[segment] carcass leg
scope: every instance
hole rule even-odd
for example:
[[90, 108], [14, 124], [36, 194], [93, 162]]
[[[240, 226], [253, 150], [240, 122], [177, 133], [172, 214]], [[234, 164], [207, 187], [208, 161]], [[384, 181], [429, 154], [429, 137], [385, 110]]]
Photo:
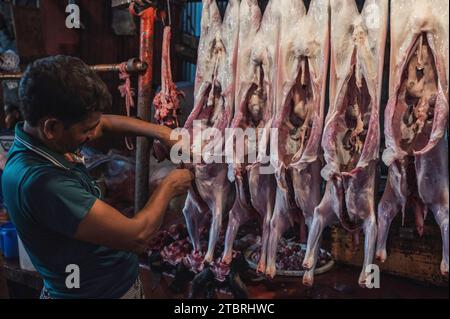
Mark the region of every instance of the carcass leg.
[[186, 201], [185, 205], [183, 209], [183, 214], [185, 218], [187, 229], [193, 246], [193, 250], [200, 253], [200, 225], [202, 214], [206, 214], [208, 212], [200, 212], [200, 211], [191, 196], [191, 194], [189, 194]]
[[[259, 215], [262, 223], [262, 229], [261, 248], [260, 259], [257, 268], [257, 272], [263, 274], [266, 270], [268, 245], [270, 234], [270, 225], [273, 213], [275, 203], [276, 191], [276, 181], [274, 175], [270, 175], [260, 174], [260, 163], [251, 167], [248, 173], [251, 198], [251, 202], [256, 211]], [[261, 202], [261, 198], [266, 199]]]
[[266, 265], [268, 245], [269, 240], [270, 236], [270, 226], [272, 215], [272, 213], [274, 209], [273, 205], [274, 201], [270, 200], [267, 203], [267, 208], [266, 213], [263, 220], [262, 230], [261, 249], [261, 253], [260, 260], [257, 267], [257, 272], [260, 273], [265, 273], [266, 269]]
[[214, 258], [214, 252], [217, 241], [221, 230], [222, 222], [222, 216], [224, 211], [229, 208], [227, 204], [227, 196], [230, 196], [231, 191], [230, 187], [226, 186], [226, 187], [220, 189], [220, 192], [214, 192], [216, 200], [214, 204], [215, 206], [212, 212], [212, 221], [209, 236], [208, 250], [205, 256], [204, 262], [211, 263]]
[[336, 212], [333, 206], [333, 198], [330, 189], [334, 188], [329, 181], [327, 184], [327, 189], [323, 199], [319, 205], [315, 208], [312, 223], [309, 232], [305, 257], [303, 264], [303, 267], [308, 270], [303, 277], [303, 284], [307, 286], [312, 286], [314, 281], [314, 272], [320, 247], [320, 242], [322, 233], [325, 228], [326, 227], [338, 221]]
[[371, 272], [367, 272], [368, 266], [373, 263], [373, 257], [375, 252], [375, 248], [377, 237], [377, 227], [375, 215], [375, 211], [372, 208], [369, 216], [364, 220], [363, 228], [365, 236], [365, 240], [364, 251], [365, 252], [364, 259], [363, 268], [359, 278], [359, 284], [362, 288], [366, 287], [366, 282], [367, 276]]
[[449, 264], [449, 245], [448, 247], [449, 241], [449, 211], [448, 200], [446, 205], [440, 204], [436, 204], [431, 206], [435, 219], [441, 230], [442, 239], [443, 245], [443, 257], [440, 268], [441, 272], [444, 276], [448, 276]]
[[378, 261], [385, 262], [387, 257], [386, 244], [391, 223], [401, 208], [399, 204], [395, 193], [391, 185], [390, 179], [388, 179], [384, 193], [378, 207], [378, 233], [377, 244], [376, 257]]
[[[241, 205], [240, 199], [236, 199], [233, 206], [229, 214], [229, 220], [225, 240], [225, 246], [222, 261], [227, 264], [231, 262], [232, 256], [233, 244], [237, 234], [239, 227], [246, 222], [251, 218], [251, 213]], [[236, 188], [240, 187], [237, 179], [236, 181]], [[242, 185], [242, 181], [238, 181], [241, 183]], [[239, 192], [239, 189], [236, 191]]]
[[424, 155], [420, 156], [416, 156], [416, 169], [419, 194], [422, 200], [433, 213], [436, 221], [441, 230], [443, 250], [442, 254], [443, 256], [440, 268], [442, 275], [448, 275], [448, 260], [449, 248], [448, 244], [449, 238], [449, 201], [448, 156], [448, 147], [446, 139], [442, 138], [436, 147]]
[[266, 275], [271, 278], [274, 278], [276, 273], [276, 258], [278, 243], [281, 236], [288, 228], [290, 224], [289, 219], [287, 215], [288, 211], [284, 206], [285, 201], [282, 192], [279, 190], [277, 190], [273, 215], [270, 222], [270, 235], [268, 239], [267, 252], [267, 260]]
[[217, 206], [215, 208], [213, 212], [211, 228], [210, 229], [209, 238], [208, 249], [204, 260], [206, 263], [210, 263], [213, 261], [214, 257], [214, 252], [215, 248], [219, 235], [222, 223], [222, 213], [221, 215], [222, 206], [220, 202], [217, 202]]

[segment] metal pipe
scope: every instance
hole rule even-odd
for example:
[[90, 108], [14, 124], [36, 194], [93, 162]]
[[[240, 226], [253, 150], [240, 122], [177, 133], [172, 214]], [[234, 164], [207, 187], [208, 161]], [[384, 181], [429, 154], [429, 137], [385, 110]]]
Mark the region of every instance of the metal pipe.
[[0, 73], [0, 79], [3, 80], [10, 79], [8, 80], [15, 79], [21, 79], [22, 77], [22, 73], [20, 72], [18, 73]]
[[[129, 73], [142, 73], [146, 71], [148, 67], [148, 64], [138, 59], [131, 59], [127, 61], [125, 70]], [[119, 72], [119, 69], [121, 64], [101, 64], [103, 65], [99, 65], [91, 66], [90, 68], [95, 71], [98, 72]]]
[[[150, 121], [152, 100], [152, 78], [154, 29], [154, 25], [156, 17], [156, 8], [150, 7], [138, 13], [141, 21], [140, 30], [140, 60], [147, 63], [148, 67], [145, 73], [140, 75], [139, 80], [137, 115], [141, 120]], [[150, 150], [154, 141], [143, 137], [138, 137], [136, 143], [136, 167], [135, 190], [135, 213], [143, 208], [148, 200], [149, 194], [149, 177], [150, 155]]]
[[[139, 73], [144, 72], [148, 69], [148, 64], [137, 59], [134, 58], [127, 61], [126, 68], [127, 73]], [[107, 72], [119, 72], [120, 64], [102, 64], [98, 65], [94, 65], [89, 67], [96, 72], [100, 73]], [[21, 79], [24, 73], [20, 72], [16, 72], [14, 73], [0, 73], [0, 80], [13, 79]]]

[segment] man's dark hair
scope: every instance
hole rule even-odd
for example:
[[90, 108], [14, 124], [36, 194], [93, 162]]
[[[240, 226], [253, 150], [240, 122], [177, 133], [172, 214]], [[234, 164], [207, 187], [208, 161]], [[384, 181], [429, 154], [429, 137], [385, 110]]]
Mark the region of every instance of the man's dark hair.
[[28, 66], [20, 82], [19, 89], [19, 96], [21, 103], [21, 109], [24, 119], [33, 126], [37, 125], [40, 119], [47, 116], [54, 117], [60, 120], [67, 126], [71, 125], [84, 120], [91, 112], [102, 112], [111, 105], [111, 96], [106, 85], [95, 72], [90, 69], [83, 61], [77, 58], [68, 56], [58, 55], [59, 56], [50, 57], [37, 60]]

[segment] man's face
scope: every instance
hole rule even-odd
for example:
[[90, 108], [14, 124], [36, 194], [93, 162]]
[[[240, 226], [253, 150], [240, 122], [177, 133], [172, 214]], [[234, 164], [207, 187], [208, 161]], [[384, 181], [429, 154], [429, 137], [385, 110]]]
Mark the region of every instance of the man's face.
[[94, 137], [96, 133], [96, 130], [100, 124], [101, 114], [100, 112], [94, 112], [89, 115], [88, 118], [83, 121], [74, 124], [69, 127], [63, 129], [60, 136], [61, 142], [60, 146], [64, 146], [64, 152], [75, 152]]

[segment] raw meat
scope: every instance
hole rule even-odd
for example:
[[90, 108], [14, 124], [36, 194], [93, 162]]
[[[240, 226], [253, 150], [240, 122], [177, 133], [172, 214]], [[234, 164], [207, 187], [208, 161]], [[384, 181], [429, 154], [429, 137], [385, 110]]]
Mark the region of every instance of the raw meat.
[[[365, 234], [365, 253], [363, 267], [358, 283], [365, 288], [367, 275], [366, 271], [368, 265], [372, 263], [377, 235], [375, 212], [375, 189], [380, 140], [379, 107], [380, 103], [382, 75], [387, 27], [388, 0], [367, 0], [360, 15], [354, 0], [333, 0], [331, 4], [331, 63], [330, 86], [330, 106], [326, 120], [322, 141], [326, 164], [321, 173], [326, 182], [325, 194], [320, 203], [315, 209], [312, 224], [309, 230], [307, 249], [303, 266], [307, 269], [312, 269], [316, 265], [322, 231], [327, 226], [339, 221], [344, 228], [352, 232], [359, 232], [362, 227]], [[313, 285], [312, 274], [303, 278], [304, 285]]]
[[[172, 78], [170, 54], [171, 34], [171, 27], [167, 26], [164, 29], [162, 51], [161, 81], [162, 83], [161, 90], [155, 97], [153, 103], [156, 110], [155, 114], [155, 118], [158, 123], [169, 127], [173, 129], [179, 127], [178, 118], [177, 118], [179, 111], [180, 99], [184, 97], [184, 93], [178, 90]], [[153, 145], [155, 156], [159, 161], [161, 161], [168, 157], [169, 153], [168, 149], [158, 141], [154, 141]]]
[[180, 98], [184, 96], [183, 92], [179, 91], [172, 79], [170, 52], [171, 27], [167, 26], [164, 29], [163, 39], [162, 54], [161, 83], [162, 82], [161, 90], [155, 97], [153, 102], [156, 109], [155, 118], [158, 122], [171, 128], [179, 127], [177, 116], [179, 111]]
[[[314, 209], [320, 202], [320, 192], [322, 180], [320, 176], [321, 162], [321, 153], [320, 140], [322, 132], [324, 116], [325, 89], [329, 52], [329, 0], [312, 0], [307, 14], [303, 1], [299, 0], [276, 1], [280, 11], [280, 35], [278, 47], [278, 64], [276, 80], [275, 106], [276, 110], [273, 127], [278, 129], [278, 146], [276, 150], [276, 158], [273, 162], [275, 167], [277, 183], [276, 202], [271, 223], [268, 249], [266, 274], [270, 277], [274, 277], [276, 272], [275, 264], [279, 239], [289, 226], [293, 226], [294, 221], [305, 223], [310, 226]], [[313, 269], [304, 276], [312, 274]]]
[[[261, 174], [261, 161], [257, 159], [256, 152], [258, 143], [268, 144], [268, 136], [264, 135], [264, 129], [270, 128], [272, 122], [273, 98], [274, 61], [276, 40], [277, 35], [274, 22], [274, 1], [270, 1], [267, 8], [261, 25], [261, 13], [257, 0], [242, 0], [240, 8], [240, 25], [236, 101], [236, 112], [233, 120], [232, 127], [247, 132], [254, 132], [253, 143], [249, 143], [250, 138], [247, 136], [244, 147], [244, 163], [235, 162], [233, 167], [236, 190], [236, 199], [230, 212], [223, 258], [224, 263], [231, 263], [233, 245], [239, 226], [256, 217], [262, 222], [262, 253], [258, 268], [258, 272], [264, 272], [266, 259], [265, 255], [270, 223], [275, 197], [275, 182], [273, 174]], [[250, 151], [254, 158], [250, 159]], [[234, 151], [239, 151], [237, 146]]]
[[[192, 134], [194, 153], [208, 144], [209, 140], [199, 142], [200, 136], [193, 136], [195, 121], [199, 122], [202, 129], [213, 128], [217, 129], [223, 136], [225, 128], [230, 127], [234, 109], [234, 97], [239, 25], [239, 0], [229, 0], [223, 22], [215, 0], [203, 0], [203, 7], [195, 89], [195, 99], [193, 111], [187, 120], [185, 126]], [[204, 260], [209, 263], [213, 260], [215, 247], [221, 226], [223, 213], [229, 211], [234, 200], [234, 190], [228, 178], [228, 166], [224, 161], [210, 163], [204, 162], [195, 164], [195, 186], [190, 191], [183, 211], [194, 248], [194, 252], [201, 254], [199, 243], [199, 232], [201, 227], [205, 222], [205, 216], [209, 210], [212, 214], [212, 220], [209, 237], [209, 245]], [[212, 156], [216, 155], [211, 152]]]
[[378, 209], [378, 237], [376, 257], [383, 262], [386, 260], [386, 242], [390, 225], [397, 213], [402, 212], [404, 222], [406, 210], [411, 210], [415, 215], [418, 234], [423, 235], [423, 223], [428, 210], [432, 211], [442, 233], [443, 247], [443, 259], [440, 267], [442, 274], [448, 275], [449, 234], [448, 229], [449, 207], [448, 152], [448, 143], [445, 138], [448, 122], [449, 30], [449, 2], [442, 0], [418, 1], [395, 0], [391, 2], [391, 43], [390, 98], [385, 111], [385, 125], [386, 149], [383, 154], [383, 160], [389, 168], [387, 185]]

